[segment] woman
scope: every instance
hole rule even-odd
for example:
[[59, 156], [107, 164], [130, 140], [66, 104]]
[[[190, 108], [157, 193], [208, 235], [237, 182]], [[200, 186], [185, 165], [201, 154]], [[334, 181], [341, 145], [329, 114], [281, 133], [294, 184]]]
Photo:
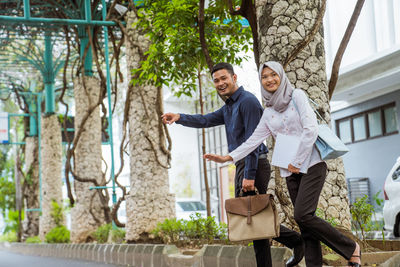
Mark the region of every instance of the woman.
[[[327, 165], [321, 158], [314, 144], [317, 138], [318, 127], [316, 116], [309, 103], [306, 94], [301, 90], [293, 88], [281, 65], [277, 62], [269, 61], [260, 66], [259, 73], [262, 95], [266, 108], [258, 125], [251, 137], [244, 143], [228, 155], [222, 156], [211, 154], [203, 155], [206, 159], [218, 162], [237, 161], [243, 158], [250, 153], [270, 135], [276, 138], [277, 134], [282, 134], [300, 137], [300, 144], [294, 158], [287, 168], [280, 168], [281, 177], [286, 177], [287, 186], [294, 209], [294, 217], [300, 228], [305, 244], [305, 258], [307, 266], [322, 266], [322, 255], [320, 241], [321, 241], [348, 260], [350, 266], [361, 267], [360, 249], [359, 245], [339, 232], [328, 223], [315, 215], [319, 197], [326, 177]], [[300, 168], [307, 169], [306, 173], [300, 173]]]

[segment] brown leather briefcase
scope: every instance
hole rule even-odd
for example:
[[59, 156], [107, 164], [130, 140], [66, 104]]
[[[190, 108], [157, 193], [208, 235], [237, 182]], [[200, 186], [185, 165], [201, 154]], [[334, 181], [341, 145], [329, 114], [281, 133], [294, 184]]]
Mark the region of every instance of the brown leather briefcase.
[[256, 195], [227, 199], [225, 202], [225, 206], [228, 222], [228, 236], [230, 241], [236, 241], [253, 240], [274, 238], [279, 236], [279, 220], [273, 197], [271, 194], [257, 194]]

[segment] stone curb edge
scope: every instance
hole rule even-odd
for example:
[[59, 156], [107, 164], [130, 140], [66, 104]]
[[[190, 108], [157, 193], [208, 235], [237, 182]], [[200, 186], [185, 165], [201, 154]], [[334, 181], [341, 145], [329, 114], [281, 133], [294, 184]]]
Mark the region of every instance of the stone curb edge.
[[[0, 249], [6, 250], [27, 255], [75, 259], [113, 264], [123, 266], [158, 267], [171, 267], [175, 266], [190, 267], [205, 267], [209, 266], [224, 267], [249, 267], [256, 266], [255, 257], [253, 247], [220, 245], [207, 245], [193, 255], [183, 255], [175, 245], [149, 244], [37, 244], [15, 243], [0, 243]], [[275, 266], [284, 266], [284, 262], [291, 256], [291, 251], [286, 248], [273, 247], [272, 252], [272, 258]]]

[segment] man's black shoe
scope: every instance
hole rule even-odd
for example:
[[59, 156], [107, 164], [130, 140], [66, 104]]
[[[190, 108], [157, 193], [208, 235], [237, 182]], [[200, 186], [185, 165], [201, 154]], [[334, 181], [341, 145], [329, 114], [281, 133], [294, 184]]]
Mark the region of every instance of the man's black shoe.
[[304, 251], [303, 244], [302, 242], [300, 245], [294, 247], [293, 252], [293, 256], [289, 258], [289, 259], [286, 263], [286, 267], [292, 267], [297, 265], [302, 259], [304, 255]]

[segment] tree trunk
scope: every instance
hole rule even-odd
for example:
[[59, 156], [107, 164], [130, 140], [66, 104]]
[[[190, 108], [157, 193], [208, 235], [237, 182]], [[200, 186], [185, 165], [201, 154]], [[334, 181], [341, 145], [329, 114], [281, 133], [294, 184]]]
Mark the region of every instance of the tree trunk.
[[[167, 218], [175, 217], [175, 202], [174, 195], [169, 193], [169, 185], [167, 168], [169, 155], [165, 149], [165, 137], [161, 123], [162, 105], [162, 93], [161, 89], [151, 85], [141, 86], [134, 86], [134, 88], [131, 84], [126, 105], [129, 105], [130, 181], [130, 191], [127, 197], [127, 210], [126, 239], [129, 241], [147, 238], [149, 232], [154, 229], [157, 223], [163, 221]], [[127, 57], [128, 73], [132, 69], [140, 67], [140, 63], [149, 47], [149, 42], [144, 35], [137, 27], [132, 25], [136, 20], [136, 15], [134, 11], [127, 14], [127, 30], [128, 34], [126, 43], [127, 47]]]
[[[300, 42], [308, 35], [316, 21], [322, 5], [323, 1], [319, 0], [305, 1], [307, 0], [295, 1], [290, 0], [272, 1], [261, 0], [256, 2], [256, 5], [259, 34], [258, 43], [259, 41], [260, 62], [265, 62], [271, 60], [277, 61], [284, 65], [285, 60]], [[328, 97], [328, 91], [325, 67], [325, 56], [323, 34], [322, 26], [309, 44], [295, 56], [294, 60], [287, 66], [286, 71], [288, 77], [295, 87], [303, 89], [308, 95], [313, 100], [319, 105], [318, 111], [322, 114], [326, 121], [330, 121], [330, 109]], [[326, 218], [333, 218], [344, 227], [350, 229], [351, 225], [350, 220], [350, 214], [344, 170], [342, 159], [328, 160], [328, 173], [325, 184], [320, 197], [319, 207], [324, 214]], [[286, 194], [286, 198], [288, 198], [287, 189], [285, 188], [281, 191]], [[278, 183], [285, 186], [285, 183]], [[290, 221], [285, 217], [286, 222]]]
[[57, 225], [51, 215], [52, 209], [51, 201], [56, 201], [61, 207], [63, 206], [62, 189], [62, 179], [61, 175], [62, 167], [62, 150], [61, 129], [57, 115], [42, 116], [42, 126], [41, 124], [42, 134], [41, 140], [42, 158], [42, 214], [40, 218], [39, 231], [39, 236], [41, 240], [44, 240], [47, 233]]
[[[203, 157], [202, 158], [203, 164], [204, 182], [206, 197], [206, 202], [207, 216], [210, 217], [212, 216], [211, 212], [210, 191], [208, 180], [207, 164], [207, 160]], [[199, 69], [198, 72], [198, 77], [199, 95], [199, 99], [201, 114], [204, 115], [204, 109], [203, 92], [201, 76], [201, 73]], [[205, 130], [206, 129], [202, 128], [202, 155], [206, 154], [206, 141]]]
[[[75, 149], [74, 158], [74, 172], [80, 179], [94, 179], [100, 184], [106, 185], [102, 172], [102, 159], [101, 140], [102, 132], [100, 112], [100, 107], [97, 107], [91, 114], [84, 124], [84, 128]], [[101, 225], [106, 223], [104, 210], [99, 195], [100, 191], [93, 189], [93, 190], [88, 189], [96, 185], [92, 182], [82, 182], [74, 179], [75, 204], [71, 211], [71, 242], [76, 243], [85, 242], [90, 234], [94, 231]], [[74, 124], [75, 132], [77, 133], [81, 125], [83, 119], [87, 114], [92, 106], [96, 105], [99, 99], [100, 89], [100, 83], [97, 78], [89, 77], [84, 77], [85, 81], [80, 77], [75, 79], [74, 84], [75, 108], [75, 114]]]
[[[25, 181], [25, 192], [23, 192], [24, 196], [25, 205], [24, 205], [26, 209], [37, 209], [40, 207], [39, 200], [39, 172], [38, 149], [38, 137], [26, 137], [25, 154], [25, 164], [26, 168], [25, 170], [26, 174]], [[39, 211], [25, 211], [25, 218], [23, 224], [23, 234], [22, 239], [25, 240], [29, 237], [36, 236], [39, 234]]]

